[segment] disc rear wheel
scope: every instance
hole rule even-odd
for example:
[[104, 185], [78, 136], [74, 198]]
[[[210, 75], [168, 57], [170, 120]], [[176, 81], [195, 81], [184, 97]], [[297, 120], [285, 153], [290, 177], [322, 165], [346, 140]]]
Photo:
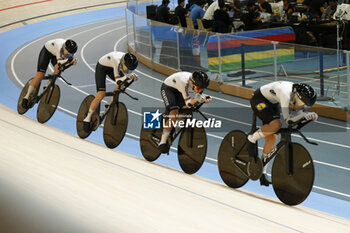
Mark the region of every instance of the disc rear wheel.
[[84, 129], [84, 125], [83, 121], [87, 115], [92, 101], [93, 101], [95, 97], [92, 95], [90, 95], [86, 97], [85, 98], [81, 104], [79, 109], [77, 117], [76, 126], [77, 132], [79, 137], [83, 139], [87, 137], [91, 134], [92, 130], [91, 130], [88, 132], [87, 133]]
[[245, 159], [249, 156], [247, 152], [246, 140], [247, 136], [245, 133], [239, 130], [233, 130], [224, 137], [220, 146], [218, 156], [218, 167], [220, 175], [225, 184], [232, 188], [238, 188], [246, 184], [249, 179], [241, 170], [236, 164], [235, 161], [237, 158], [241, 159]]
[[30, 83], [33, 78], [31, 78], [25, 85], [22, 90], [19, 97], [17, 105], [17, 112], [22, 115], [22, 114], [26, 113], [29, 109], [29, 108], [33, 107], [36, 102], [38, 93], [40, 87], [40, 83], [37, 89], [35, 89], [33, 93], [29, 96], [28, 103], [28, 108], [26, 109], [22, 107], [22, 102], [25, 95], [27, 94]]
[[141, 151], [143, 156], [146, 160], [151, 162], [154, 161], [159, 158], [159, 157], [161, 153], [159, 149], [158, 148], [159, 143], [161, 139], [162, 131], [162, 127], [159, 129], [146, 129], [142, 127], [140, 135], [140, 143]]

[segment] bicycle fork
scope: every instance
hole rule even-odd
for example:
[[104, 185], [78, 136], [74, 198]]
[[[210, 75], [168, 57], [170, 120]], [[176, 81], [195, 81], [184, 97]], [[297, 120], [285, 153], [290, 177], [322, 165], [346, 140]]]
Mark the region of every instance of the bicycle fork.
[[283, 141], [284, 142], [286, 147], [287, 147], [285, 151], [286, 167], [286, 171], [288, 171], [288, 175], [291, 176], [293, 176], [294, 172], [294, 163], [293, 146], [291, 140], [291, 135], [290, 133], [286, 133], [282, 132], [281, 135], [281, 141]]

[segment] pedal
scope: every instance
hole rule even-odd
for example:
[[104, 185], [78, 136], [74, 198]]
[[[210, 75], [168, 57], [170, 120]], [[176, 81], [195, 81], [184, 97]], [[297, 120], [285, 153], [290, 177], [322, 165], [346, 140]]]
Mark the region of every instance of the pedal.
[[39, 102], [39, 98], [35, 97], [30, 97], [28, 103], [29, 108], [32, 108], [35, 104]]
[[264, 186], [268, 186], [267, 187], [271, 184], [273, 184], [267, 180], [264, 174], [262, 174], [260, 178], [260, 185]]
[[92, 131], [96, 131], [98, 128], [100, 124], [99, 125], [99, 121], [92, 121], [91, 126]]
[[162, 144], [158, 146], [158, 150], [159, 149], [161, 153], [169, 155], [170, 145], [166, 143], [164, 144]]
[[100, 124], [101, 119], [99, 115], [95, 112], [95, 114], [94, 112], [91, 118], [91, 127], [92, 131], [96, 131], [98, 128]]

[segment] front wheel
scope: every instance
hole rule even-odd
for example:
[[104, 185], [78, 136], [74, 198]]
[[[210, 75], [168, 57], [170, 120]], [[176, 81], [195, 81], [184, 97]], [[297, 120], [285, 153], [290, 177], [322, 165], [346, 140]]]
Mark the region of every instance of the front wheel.
[[206, 156], [207, 148], [207, 140], [205, 130], [203, 127], [195, 127], [191, 128], [183, 128], [178, 144], [178, 157], [179, 163], [183, 171], [188, 174], [193, 174], [199, 170], [203, 164]]
[[[113, 105], [107, 115], [104, 124], [103, 131], [103, 135], [104, 141], [107, 147], [112, 149], [116, 147], [120, 144], [124, 137], [127, 129], [128, 122], [128, 118], [127, 109], [124, 103], [120, 102]], [[117, 106], [118, 103], [118, 108]]]
[[278, 153], [274, 161], [272, 169], [272, 180], [273, 188], [278, 198], [284, 203], [291, 206], [300, 204], [305, 200], [311, 191], [313, 186], [314, 180], [314, 166], [313, 161], [308, 151], [301, 144], [295, 143], [290, 143], [292, 154], [288, 156], [288, 146], [283, 146]]
[[57, 108], [60, 98], [60, 90], [59, 86], [55, 84], [55, 85], [48, 87], [49, 89], [45, 92], [40, 101], [39, 104], [37, 111], [37, 118], [38, 122], [43, 123], [47, 122], [52, 116], [55, 112]]

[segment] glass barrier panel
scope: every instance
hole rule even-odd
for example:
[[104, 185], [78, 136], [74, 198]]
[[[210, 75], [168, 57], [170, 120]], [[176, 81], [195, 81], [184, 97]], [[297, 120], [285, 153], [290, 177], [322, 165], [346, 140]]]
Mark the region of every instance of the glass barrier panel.
[[[318, 102], [332, 106], [345, 107], [349, 106], [348, 85], [348, 74], [346, 62], [346, 53], [340, 50], [295, 44], [288, 41], [293, 41], [290, 37], [294, 35], [290, 27], [278, 28], [277, 37], [283, 42], [277, 42], [255, 38], [264, 37], [264, 33], [271, 33], [271, 29], [255, 31], [240, 32], [232, 34], [220, 34], [170, 25], [155, 21], [147, 20], [147, 5], [158, 5], [162, 2], [129, 1], [128, 6], [131, 10], [126, 10], [126, 22], [128, 42], [137, 52], [149, 58], [153, 61], [181, 71], [188, 71], [201, 70], [207, 72], [212, 79], [216, 78], [221, 82], [229, 83], [233, 85], [244, 86], [255, 89], [265, 84], [275, 81], [307, 82], [314, 87], [318, 95]], [[137, 11], [139, 15], [132, 15]]]
[[135, 26], [135, 50], [139, 53], [151, 59], [151, 48], [150, 33], [150, 29], [149, 20], [148, 20], [144, 17], [135, 15], [134, 18]]
[[178, 44], [177, 35], [178, 27], [160, 22], [156, 21], [151, 21], [151, 29], [152, 51], [152, 60], [163, 65], [168, 66], [175, 69], [178, 69]]
[[180, 63], [179, 70], [185, 71], [192, 72], [196, 70], [201, 70], [207, 72], [208, 70], [208, 62], [207, 49], [208, 35], [206, 32], [202, 32], [198, 30], [191, 29], [179, 27], [178, 39], [179, 41], [179, 54], [180, 58], [179, 59]]
[[317, 92], [319, 103], [334, 106], [339, 106], [343, 107], [347, 106], [347, 93], [346, 70], [346, 66], [342, 66], [341, 63], [346, 64], [346, 59], [345, 54], [340, 51], [333, 49], [324, 48], [293, 44], [279, 43], [276, 50], [287, 49], [294, 52], [294, 59], [286, 61], [278, 62], [277, 71], [278, 79], [293, 82], [304, 82], [310, 84]]
[[134, 30], [133, 13], [127, 9], [126, 10], [126, 23], [127, 41], [128, 45], [135, 49], [135, 44], [134, 37], [135, 39]]
[[136, 14], [137, 14], [137, 9], [136, 11], [138, 2], [137, 0], [129, 0], [127, 3], [127, 9], [132, 12]]

